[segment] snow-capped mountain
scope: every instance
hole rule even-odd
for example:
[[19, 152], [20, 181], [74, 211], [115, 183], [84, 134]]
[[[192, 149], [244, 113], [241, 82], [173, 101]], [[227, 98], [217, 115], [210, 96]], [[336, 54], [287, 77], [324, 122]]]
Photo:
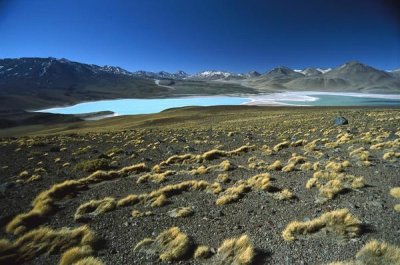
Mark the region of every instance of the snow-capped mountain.
[[246, 76], [242, 74], [238, 74], [230, 72], [223, 71], [217, 70], [207, 70], [209, 71], [204, 71], [188, 76], [188, 79], [197, 80], [210, 80], [208, 81], [215, 80], [233, 80], [242, 79], [246, 78]]

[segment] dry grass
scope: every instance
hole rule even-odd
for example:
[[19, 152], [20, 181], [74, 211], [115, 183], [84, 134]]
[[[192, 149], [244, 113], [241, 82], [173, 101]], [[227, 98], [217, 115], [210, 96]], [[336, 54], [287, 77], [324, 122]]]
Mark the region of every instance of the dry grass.
[[390, 195], [394, 197], [395, 198], [396, 198], [400, 199], [400, 187], [394, 187], [396, 188], [392, 188], [390, 191]]
[[267, 169], [270, 170], [274, 170], [278, 171], [282, 169], [283, 168], [282, 164], [280, 160], [276, 160], [273, 164], [269, 165]]
[[62, 254], [61, 259], [59, 263], [59, 265], [72, 265], [76, 263], [78, 261], [87, 257], [89, 257], [93, 254], [93, 250], [90, 246], [84, 245], [86, 246], [78, 247], [74, 247], [69, 249], [65, 252]]
[[171, 165], [172, 164], [184, 163], [189, 162], [189, 163], [196, 162], [200, 163], [204, 161], [208, 161], [220, 158], [221, 157], [225, 157], [237, 155], [248, 152], [254, 148], [254, 146], [250, 145], [245, 145], [231, 151], [226, 151], [217, 149], [213, 149], [198, 155], [191, 154], [175, 155], [170, 157], [166, 160], [161, 162], [159, 166]]
[[109, 162], [108, 160], [101, 158], [103, 159], [96, 159], [83, 161], [77, 164], [75, 168], [75, 169], [84, 171], [89, 172], [94, 172], [94, 171], [107, 169], [110, 167]]
[[296, 221], [289, 223], [282, 233], [282, 237], [287, 241], [295, 240], [298, 235], [303, 235], [315, 233], [324, 230], [330, 233], [334, 232], [333, 233], [340, 236], [349, 237], [355, 237], [361, 233], [361, 222], [355, 217], [349, 213], [348, 209], [342, 209], [328, 212], [315, 219], [309, 221], [303, 222]]
[[0, 264], [12, 264], [26, 262], [42, 254], [49, 254], [62, 252], [72, 247], [77, 247], [89, 246], [93, 244], [95, 240], [94, 233], [86, 226], [82, 226], [74, 229], [67, 228], [63, 228], [59, 230], [54, 230], [50, 228], [46, 227], [39, 228], [26, 233], [18, 238], [13, 242], [2, 240], [0, 251]]
[[400, 248], [394, 245], [389, 244], [385, 242], [382, 242], [375, 240], [370, 241], [360, 249], [356, 255], [355, 261], [339, 262], [330, 263], [329, 265], [341, 265], [339, 264], [348, 265], [396, 265], [400, 264]]
[[169, 216], [174, 218], [183, 217], [187, 217], [193, 215], [193, 209], [190, 207], [179, 207], [181, 208], [176, 208], [169, 211], [168, 214]]
[[246, 235], [242, 235], [242, 236], [225, 240], [222, 244], [218, 249], [216, 257], [216, 264], [225, 265], [231, 264], [232, 265], [246, 265], [251, 264], [254, 258], [255, 254], [254, 248], [250, 241], [249, 237]]
[[274, 194], [274, 198], [278, 200], [289, 200], [293, 198], [293, 193], [287, 189], [285, 189], [279, 192]]
[[218, 198], [215, 205], [222, 205], [230, 203], [235, 202], [241, 198], [244, 194], [252, 189], [259, 190], [268, 190], [270, 187], [270, 176], [267, 172], [262, 174], [259, 174], [245, 180], [241, 180], [237, 182], [232, 186], [226, 189]]
[[339, 193], [346, 189], [359, 189], [365, 186], [364, 178], [346, 174], [328, 171], [318, 171], [314, 173], [312, 178], [310, 178], [306, 184], [306, 188], [309, 189], [316, 187], [319, 189], [320, 201], [323, 202], [333, 199]]
[[158, 197], [154, 198], [155, 199], [151, 202], [150, 206], [153, 207], [161, 207], [167, 204], [168, 202], [168, 200], [165, 194], [160, 194]]
[[134, 249], [136, 251], [143, 251], [152, 253], [158, 255], [161, 261], [177, 261], [185, 259], [190, 253], [192, 249], [193, 244], [190, 238], [185, 234], [177, 227], [173, 227], [158, 235], [154, 240], [147, 238], [143, 240], [136, 245]]
[[229, 176], [227, 173], [221, 173], [223, 174], [219, 174], [217, 177], [217, 181], [221, 183], [226, 183], [230, 181]]
[[295, 170], [296, 168], [295, 169], [295, 165], [294, 163], [290, 163], [288, 164], [284, 167], [282, 169], [283, 172], [291, 172]]
[[140, 202], [140, 197], [137, 195], [132, 194], [127, 196], [126, 197], [121, 199], [117, 202], [117, 206], [119, 207], [132, 206]]
[[201, 245], [197, 247], [194, 253], [194, 259], [205, 259], [209, 258], [212, 254], [212, 253], [209, 247], [204, 245]]
[[49, 215], [55, 210], [54, 203], [64, 198], [75, 195], [79, 191], [86, 188], [88, 184], [93, 184], [125, 176], [129, 174], [142, 172], [147, 170], [146, 164], [142, 163], [138, 164], [122, 168], [117, 171], [96, 171], [87, 177], [76, 180], [68, 180], [54, 185], [49, 189], [42, 192], [36, 197], [32, 203], [32, 209], [26, 213], [22, 213], [13, 218], [6, 226], [6, 233], [20, 234], [42, 222]]
[[279, 152], [281, 150], [289, 147], [291, 142], [289, 141], [286, 141], [282, 142], [276, 145], [272, 148], [275, 152]]
[[139, 177], [137, 181], [138, 185], [139, 183], [143, 183], [149, 181], [150, 181], [154, 183], [160, 183], [166, 181], [166, 177], [172, 175], [176, 173], [177, 172], [169, 170], [161, 173], [148, 173]]
[[88, 257], [84, 258], [73, 264], [74, 265], [103, 265], [104, 263], [98, 259], [94, 257]]
[[100, 200], [92, 200], [79, 206], [75, 213], [74, 218], [75, 221], [80, 221], [84, 220], [89, 219], [92, 217], [94, 217], [106, 212], [111, 211], [115, 209], [117, 205], [115, 198], [110, 197], [106, 197]]
[[147, 216], [151, 216], [153, 213], [151, 211], [141, 212], [137, 210], [133, 210], [131, 213], [131, 216], [135, 218]]

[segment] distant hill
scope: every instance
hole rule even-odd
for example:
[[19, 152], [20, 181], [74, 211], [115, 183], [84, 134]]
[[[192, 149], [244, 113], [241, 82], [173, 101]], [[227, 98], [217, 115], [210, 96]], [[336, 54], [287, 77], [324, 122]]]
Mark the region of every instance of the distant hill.
[[329, 70], [325, 70], [314, 68], [307, 68], [303, 70], [299, 70], [295, 71], [285, 67], [276, 68], [256, 78], [247, 80], [247, 85], [255, 87], [259, 89], [300, 90], [306, 90], [355, 92], [400, 93], [400, 75], [395, 71], [391, 73], [373, 68], [373, 67], [355, 61], [351, 61], [340, 66]]
[[172, 97], [190, 95], [249, 94], [278, 91], [302, 91], [307, 90], [330, 91], [348, 91], [386, 93], [400, 93], [400, 70], [389, 71], [383, 71], [355, 61], [346, 63], [336, 68], [323, 69], [319, 68], [308, 68], [301, 70], [294, 70], [283, 66], [277, 67], [262, 74], [255, 71], [251, 71], [247, 73], [235, 73], [217, 70], [210, 70], [190, 75], [183, 71], [172, 73], [163, 71], [157, 72], [141, 71], [131, 72], [123, 68], [112, 66], [101, 66], [76, 62], [65, 59], [59, 59], [51, 58], [32, 58], [0, 59], [0, 110], [25, 110], [72, 104], [79, 102], [103, 99], [128, 98], [149, 98]]
[[[172, 74], [165, 72], [156, 73], [143, 71], [131, 72], [119, 67], [103, 66], [73, 62], [66, 59], [59, 59], [51, 58], [34, 58], [0, 59], [0, 110], [25, 110], [43, 108], [53, 106], [74, 104], [78, 102], [104, 99], [127, 98], [155, 98], [188, 95], [211, 95], [220, 93], [257, 93], [254, 89], [243, 87], [239, 85], [231, 85], [219, 86], [219, 91], [215, 85], [204, 86], [203, 82], [186, 82], [182, 81], [189, 75], [182, 71]], [[175, 82], [176, 88], [171, 88], [156, 84], [155, 80], [181, 80], [181, 82]]]

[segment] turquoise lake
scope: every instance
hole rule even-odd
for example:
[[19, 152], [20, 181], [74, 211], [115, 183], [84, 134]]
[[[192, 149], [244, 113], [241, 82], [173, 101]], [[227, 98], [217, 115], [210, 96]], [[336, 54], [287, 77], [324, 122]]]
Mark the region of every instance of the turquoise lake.
[[64, 114], [78, 114], [105, 111], [111, 111], [119, 115], [147, 114], [156, 113], [171, 108], [190, 106], [206, 106], [229, 105], [239, 105], [249, 101], [249, 99], [240, 97], [232, 97], [223, 96], [219, 97], [188, 97], [176, 98], [154, 99], [127, 99], [105, 100], [81, 103], [72, 106], [53, 108], [42, 110], [39, 112], [46, 112]]
[[[159, 99], [126, 99], [104, 100], [82, 103], [71, 106], [53, 108], [41, 110], [38, 112], [44, 112], [64, 114], [80, 114], [103, 111], [111, 111], [118, 115], [127, 115], [156, 113], [166, 109], [189, 106], [206, 106], [229, 105], [237, 105], [249, 103], [251, 100], [256, 105], [277, 105], [281, 104], [285, 105], [320, 106], [389, 106], [400, 107], [400, 97], [397, 95], [392, 98], [387, 95], [383, 96], [379, 95], [375, 98], [368, 94], [368, 97], [319, 94], [307, 93], [300, 93], [296, 94], [292, 93], [276, 93], [268, 95], [252, 95], [248, 97], [222, 96], [169, 98]], [[293, 95], [293, 100], [290, 99]]]
[[288, 100], [277, 100], [280, 102], [291, 104], [296, 104], [310, 106], [400, 106], [400, 99], [377, 98], [361, 97], [346, 96], [330, 95], [317, 95], [309, 94], [309, 96], [319, 98], [315, 101], [296, 102]]

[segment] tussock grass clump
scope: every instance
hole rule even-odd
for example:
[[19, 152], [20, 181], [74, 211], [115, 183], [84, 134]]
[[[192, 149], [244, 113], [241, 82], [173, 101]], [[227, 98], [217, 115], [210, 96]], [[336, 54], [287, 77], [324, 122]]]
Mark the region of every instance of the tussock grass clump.
[[248, 167], [251, 169], [266, 169], [268, 168], [267, 163], [263, 160], [256, 157], [250, 157], [248, 160]]
[[222, 205], [227, 204], [233, 202], [235, 202], [241, 198], [246, 191], [247, 193], [250, 189], [251, 188], [247, 185], [243, 183], [242, 184], [236, 185], [233, 186], [228, 188], [223, 192], [221, 196], [220, 195], [216, 201], [216, 205]]
[[396, 265], [400, 264], [400, 248], [394, 245], [389, 244], [385, 242], [381, 242], [376, 240], [371, 240], [358, 251], [355, 261], [339, 262], [330, 263], [329, 265]]
[[177, 261], [185, 259], [190, 253], [192, 249], [193, 244], [191, 239], [177, 227], [173, 227], [158, 235], [154, 240], [147, 238], [138, 243], [135, 247], [133, 251], [142, 251], [158, 255], [161, 261]]
[[355, 217], [349, 213], [348, 209], [341, 209], [329, 212], [328, 212], [315, 219], [308, 221], [303, 222], [295, 221], [288, 224], [282, 233], [283, 240], [290, 241], [295, 240], [298, 235], [303, 235], [315, 233], [324, 230], [330, 233], [345, 237], [355, 237], [361, 233], [361, 222]]
[[226, 157], [231, 156], [238, 155], [242, 153], [245, 153], [253, 149], [255, 147], [252, 145], [245, 145], [243, 146], [231, 151], [225, 151], [217, 149], [213, 149], [202, 154], [195, 155], [193, 154], [175, 155], [170, 157], [166, 160], [161, 162], [159, 165], [162, 166], [181, 163], [187, 163], [187, 162], [191, 163], [196, 162], [200, 163], [204, 161], [208, 161], [220, 158], [221, 157]]
[[73, 264], [74, 265], [104, 265], [104, 263], [98, 259], [94, 257], [88, 257], [84, 258]]
[[397, 158], [400, 158], [400, 152], [389, 151], [389, 152], [384, 153], [383, 157], [381, 157], [385, 160], [396, 161]]
[[87, 257], [89, 257], [93, 254], [93, 250], [90, 246], [84, 245], [86, 246], [78, 247], [74, 247], [69, 249], [65, 252], [62, 255], [59, 265], [72, 265], [81, 260]]
[[127, 196], [126, 197], [121, 199], [117, 202], [117, 206], [119, 207], [132, 206], [140, 202], [141, 201], [139, 196], [137, 195], [132, 194]]
[[291, 142], [289, 141], [282, 141], [284, 142], [279, 143], [272, 148], [275, 152], [279, 152], [281, 150], [289, 147]]
[[131, 216], [135, 218], [147, 216], [149, 216], [153, 214], [151, 211], [141, 212], [138, 210], [134, 210], [131, 212]]
[[394, 187], [396, 188], [392, 188], [390, 191], [390, 195], [394, 197], [395, 198], [396, 198], [400, 199], [400, 187]]
[[296, 165], [305, 163], [307, 159], [303, 156], [298, 155], [295, 153], [293, 153], [291, 158], [288, 160], [288, 164], [291, 164]]
[[221, 183], [225, 183], [229, 182], [230, 178], [229, 180], [229, 175], [226, 173], [221, 173], [223, 174], [219, 174], [217, 177], [217, 181]]
[[226, 239], [218, 249], [216, 257], [216, 264], [223, 265], [229, 265], [227, 264], [236, 265], [246, 265], [251, 264], [254, 258], [255, 254], [254, 248], [250, 241], [249, 237], [246, 235], [242, 235], [237, 238]]
[[267, 169], [270, 170], [274, 170], [278, 171], [282, 169], [283, 167], [283, 166], [280, 160], [276, 160], [273, 164], [269, 165]]
[[178, 207], [180, 208], [176, 208], [169, 211], [168, 214], [169, 216], [174, 218], [183, 217], [187, 217], [193, 215], [193, 209], [190, 207]]
[[92, 200], [79, 206], [75, 213], [74, 218], [75, 221], [82, 221], [80, 220], [90, 219], [90, 217], [94, 217], [106, 212], [111, 211], [115, 209], [117, 204], [115, 198], [110, 197], [106, 197], [100, 200]]
[[237, 182], [231, 187], [227, 188], [218, 198], [215, 205], [222, 205], [230, 203], [235, 202], [241, 198], [244, 194], [252, 189], [261, 190], [267, 190], [270, 186], [270, 176], [267, 172], [262, 174], [259, 174], [245, 180], [241, 180]]
[[[395, 187], [390, 190], [390, 195], [394, 197], [395, 198], [400, 199], [400, 187]], [[396, 204], [394, 207], [394, 208], [396, 212], [400, 212], [400, 204]]]
[[54, 203], [57, 201], [69, 196], [72, 196], [79, 191], [86, 188], [88, 184], [96, 183], [122, 176], [135, 171], [141, 171], [146, 169], [145, 164], [140, 164], [136, 165], [130, 166], [117, 171], [98, 171], [85, 178], [77, 180], [68, 180], [58, 184], [53, 185], [51, 188], [42, 192], [36, 197], [32, 203], [33, 208], [29, 211], [18, 215], [7, 224], [6, 230], [8, 233], [19, 234], [38, 224], [46, 218], [54, 209]]
[[209, 247], [204, 245], [201, 245], [197, 247], [194, 253], [194, 259], [205, 259], [209, 258], [212, 254], [212, 253]]
[[153, 207], [161, 207], [167, 204], [168, 202], [168, 200], [165, 194], [160, 194], [158, 197], [154, 198], [155, 199], [151, 202], [150, 206]]
[[313, 168], [313, 164], [309, 162], [305, 162], [307, 163], [303, 163], [300, 167], [300, 170], [307, 171], [312, 170]]
[[193, 175], [202, 175], [208, 173], [210, 170], [210, 168], [208, 168], [203, 165], [199, 167], [190, 171], [190, 174]]
[[370, 153], [367, 151], [366, 151], [364, 147], [360, 147], [360, 148], [354, 150], [349, 153], [350, 157], [354, 157], [357, 158], [362, 161], [368, 161], [370, 156]]
[[347, 175], [343, 173], [339, 173], [327, 171], [318, 171], [314, 173], [312, 178], [310, 178], [306, 184], [306, 188], [309, 189], [316, 187], [319, 189], [319, 194], [323, 202], [325, 200], [330, 200], [334, 198], [339, 193], [346, 189], [359, 189], [365, 186], [364, 177], [357, 177], [353, 175]]
[[274, 194], [274, 198], [278, 200], [289, 200], [293, 198], [293, 193], [287, 189], [285, 189], [281, 191]]
[[63, 228], [59, 230], [54, 230], [50, 228], [46, 227], [39, 228], [26, 233], [12, 242], [3, 239], [0, 244], [0, 264], [12, 264], [26, 262], [42, 254], [49, 254], [62, 252], [72, 247], [77, 247], [89, 246], [93, 244], [95, 240], [94, 233], [86, 226], [82, 226], [74, 229], [67, 228]]
[[338, 162], [336, 162], [330, 161], [332, 162], [328, 162], [325, 167], [326, 170], [334, 172], [341, 172], [343, 171], [343, 167], [342, 163]]
[[283, 172], [291, 172], [295, 170], [296, 168], [294, 163], [290, 163], [288, 164], [284, 167], [282, 169]]
[[153, 182], [154, 183], [160, 183], [165, 181], [167, 176], [173, 175], [177, 172], [169, 170], [161, 173], [148, 173], [139, 177], [137, 181], [137, 183], [143, 183], [149, 181]]
[[32, 209], [28, 212], [19, 214], [12, 219], [6, 226], [6, 232], [11, 233], [16, 235], [21, 233], [35, 226], [48, 216], [50, 213], [54, 211], [54, 205], [55, 201], [60, 200], [67, 196], [70, 196], [74, 194], [78, 191], [86, 187], [86, 186], [79, 181], [73, 180], [68, 180], [59, 184], [55, 184], [48, 190], [43, 191], [36, 197], [32, 203]]
[[104, 170], [109, 168], [110, 166], [109, 161], [103, 158], [99, 158], [101, 159], [86, 160], [79, 163], [75, 166], [76, 171], [77, 170], [81, 170], [87, 172], [93, 172], [99, 170]]

